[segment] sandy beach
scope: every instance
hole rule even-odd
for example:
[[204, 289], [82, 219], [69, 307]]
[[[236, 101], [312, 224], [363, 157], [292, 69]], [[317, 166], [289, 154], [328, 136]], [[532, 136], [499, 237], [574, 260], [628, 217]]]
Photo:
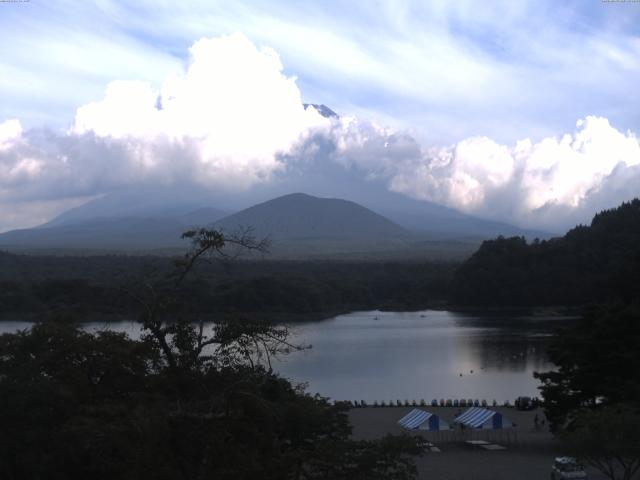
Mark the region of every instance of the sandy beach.
[[[381, 437], [387, 434], [404, 434], [420, 435], [441, 449], [439, 453], [427, 453], [422, 457], [416, 458], [420, 479], [451, 480], [457, 479], [486, 480], [518, 479], [522, 480], [549, 479], [554, 457], [566, 454], [548, 430], [546, 420], [544, 426], [535, 427], [534, 418], [537, 413], [539, 419], [545, 419], [541, 409], [523, 412], [513, 408], [501, 407], [490, 408], [502, 413], [508, 419], [516, 423], [516, 427], [504, 432], [470, 430], [447, 432], [408, 432], [398, 425], [397, 421], [414, 408], [419, 408], [435, 414], [448, 423], [453, 424], [455, 414], [466, 409], [451, 407], [413, 407], [355, 408], [350, 411], [349, 415], [353, 428], [353, 436], [357, 439], [372, 439]], [[504, 450], [490, 451], [464, 443], [468, 439], [483, 440], [506, 447]], [[598, 480], [607, 478], [595, 470], [587, 468], [589, 479]]]

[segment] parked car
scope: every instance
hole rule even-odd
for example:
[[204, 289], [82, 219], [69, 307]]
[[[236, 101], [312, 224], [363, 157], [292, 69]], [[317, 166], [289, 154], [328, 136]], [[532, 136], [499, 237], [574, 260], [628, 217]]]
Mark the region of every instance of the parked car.
[[551, 470], [551, 480], [578, 479], [587, 479], [587, 475], [583, 466], [578, 463], [574, 457], [556, 457]]

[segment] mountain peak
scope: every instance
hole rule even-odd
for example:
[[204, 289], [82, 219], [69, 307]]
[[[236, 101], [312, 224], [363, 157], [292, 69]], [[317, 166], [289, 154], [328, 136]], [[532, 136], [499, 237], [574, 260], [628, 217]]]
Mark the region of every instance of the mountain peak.
[[286, 194], [276, 198], [275, 198], [271, 200], [285, 199], [289, 199], [293, 200], [300, 199], [321, 199], [318, 197], [316, 197], [312, 195], [301, 192], [293, 192], [295, 193]]
[[275, 198], [274, 198], [262, 203], [278, 202], [276, 203], [289, 202], [305, 202], [306, 204], [313, 203], [318, 203], [335, 201], [355, 204], [356, 203], [348, 200], [335, 198], [321, 197], [316, 196], [309, 194], [301, 192], [292, 192], [294, 193], [285, 194]]
[[239, 227], [252, 225], [258, 235], [268, 235], [274, 238], [345, 237], [362, 238], [380, 235], [403, 236], [407, 234], [406, 230], [384, 217], [354, 202], [340, 199], [315, 197], [304, 193], [291, 193], [253, 206], [220, 220], [217, 224], [226, 230], [233, 230]]
[[309, 107], [313, 107], [319, 114], [326, 118], [339, 118], [339, 115], [324, 104], [314, 104], [304, 103], [303, 106], [305, 110]]

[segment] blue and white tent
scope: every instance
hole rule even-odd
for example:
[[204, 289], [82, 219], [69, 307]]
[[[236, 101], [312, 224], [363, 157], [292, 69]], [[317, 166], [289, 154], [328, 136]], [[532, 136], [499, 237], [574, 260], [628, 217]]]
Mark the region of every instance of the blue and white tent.
[[511, 428], [515, 426], [512, 421], [509, 420], [500, 413], [495, 411], [477, 407], [471, 407], [455, 419], [455, 422], [470, 428], [485, 429], [500, 429]]
[[440, 417], [429, 412], [417, 409], [414, 409], [397, 422], [404, 428], [408, 430], [421, 430], [432, 431], [449, 430], [450, 428], [448, 423], [440, 419]]

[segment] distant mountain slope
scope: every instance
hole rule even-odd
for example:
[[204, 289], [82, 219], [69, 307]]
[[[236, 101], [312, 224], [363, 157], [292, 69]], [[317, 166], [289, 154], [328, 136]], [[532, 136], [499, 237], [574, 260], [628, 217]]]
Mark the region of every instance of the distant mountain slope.
[[201, 208], [183, 214], [168, 216], [171, 212], [167, 210], [167, 216], [155, 218], [126, 217], [108, 218], [98, 218], [87, 220], [72, 220], [68, 218], [57, 222], [52, 222], [42, 227], [30, 229], [16, 230], [0, 234], [0, 248], [9, 248], [22, 251], [31, 249], [46, 250], [52, 249], [79, 250], [89, 249], [127, 251], [146, 251], [169, 248], [185, 248], [185, 242], [181, 240], [181, 234], [192, 226], [210, 225], [224, 215], [221, 211], [213, 208]]
[[[361, 182], [334, 174], [317, 183], [315, 189], [332, 187], [337, 193], [346, 193], [350, 201], [336, 195], [332, 198], [319, 198], [303, 194], [286, 194], [274, 199], [274, 194], [295, 183], [279, 182], [254, 188], [253, 192], [231, 194], [223, 191], [181, 187], [154, 187], [112, 193], [65, 212], [41, 227], [0, 234], [0, 247], [16, 251], [39, 250], [96, 250], [141, 253], [161, 249], [185, 248], [180, 236], [187, 227], [216, 224], [231, 232], [240, 226], [253, 227], [258, 236], [270, 236], [274, 242], [270, 252], [275, 257], [316, 258], [402, 258], [461, 259], [472, 253], [482, 240], [500, 235], [525, 235], [529, 238], [549, 238], [549, 234], [524, 230], [513, 226], [479, 219], [433, 203], [416, 200], [388, 190], [384, 185], [373, 182]], [[310, 171], [311, 177], [323, 179], [321, 171]], [[272, 198], [249, 208], [244, 207], [257, 203], [254, 198]], [[343, 168], [328, 162], [326, 168]], [[206, 207], [202, 205], [215, 205], [220, 208]]]
[[67, 210], [41, 227], [50, 227], [96, 221], [98, 219], [113, 219], [129, 217], [162, 219], [167, 218], [190, 222], [187, 218], [191, 217], [197, 219], [196, 223], [200, 223], [205, 220], [209, 223], [217, 220], [229, 214], [229, 209], [218, 209], [205, 206], [213, 204], [210, 198], [207, 198], [206, 193], [194, 189], [186, 191], [175, 189], [139, 189], [132, 191], [119, 192], [92, 200], [80, 206]]
[[339, 116], [338, 114], [324, 104], [308, 104], [306, 103], [302, 106], [306, 109], [312, 106], [321, 115], [326, 118], [338, 118]]
[[10, 231], [0, 235], [0, 247], [22, 250], [27, 249], [70, 249], [131, 250], [165, 248], [179, 245], [180, 234], [185, 228], [183, 224], [174, 220], [164, 219], [142, 219], [133, 218], [103, 219], [50, 227]]
[[409, 232], [382, 216], [356, 203], [342, 199], [320, 198], [301, 193], [293, 193], [248, 208], [218, 221], [215, 225], [226, 230], [232, 230], [242, 226], [252, 226], [257, 235], [268, 235], [274, 238], [295, 239], [313, 237], [365, 238], [373, 236], [408, 237]]
[[501, 222], [483, 219], [466, 214], [453, 209], [430, 202], [418, 200], [390, 191], [384, 195], [363, 203], [406, 229], [419, 233], [429, 240], [450, 240], [454, 239], [481, 240], [502, 236], [524, 236], [532, 241], [534, 238], [547, 239], [555, 236], [548, 232], [522, 228]]
[[564, 237], [528, 244], [521, 238], [501, 238], [484, 242], [476, 253], [463, 264], [457, 272], [452, 283], [452, 299], [456, 304], [475, 305], [579, 305], [593, 302], [640, 299], [640, 200], [635, 199], [614, 209], [601, 212], [594, 217], [590, 226], [579, 226], [569, 231]]
[[212, 207], [202, 207], [178, 216], [174, 217], [173, 218], [185, 226], [205, 226], [210, 225], [222, 218], [228, 216], [230, 212]]
[[[93, 200], [81, 206], [66, 211], [43, 226], [48, 227], [74, 224], [101, 219], [113, 219], [129, 217], [161, 219], [166, 218], [183, 220], [191, 216], [190, 224], [207, 224], [254, 204], [283, 195], [281, 189], [266, 189], [258, 195], [249, 196], [224, 194], [206, 191], [178, 190], [165, 189], [119, 192]], [[354, 185], [333, 183], [336, 193], [330, 195], [319, 193], [318, 196], [347, 199], [369, 208], [407, 230], [418, 233], [423, 239], [431, 241], [472, 241], [478, 243], [482, 240], [499, 236], [524, 236], [529, 239], [537, 238], [546, 239], [552, 237], [551, 233], [524, 229], [503, 223], [481, 219], [430, 202], [413, 199], [388, 190], [382, 185], [367, 183]], [[202, 205], [216, 205], [222, 208], [201, 207]]]
[[[215, 209], [203, 208], [182, 214], [163, 218], [149, 218], [129, 217], [81, 219], [85, 212], [73, 212], [39, 228], [11, 231], [0, 235], [0, 248], [25, 251], [30, 249], [47, 250], [51, 249], [139, 251], [186, 247], [180, 237], [182, 232], [194, 225], [212, 225], [231, 233], [243, 227], [252, 227], [256, 236], [263, 237], [268, 236], [272, 241], [271, 255], [300, 257], [401, 250], [417, 239], [414, 235], [384, 217], [353, 202], [337, 199], [318, 198], [299, 193], [287, 195], [253, 206], [215, 222], [220, 211]], [[90, 206], [89, 210], [101, 210]]]
[[229, 232], [239, 231], [244, 227], [252, 227], [254, 234], [258, 237], [268, 236], [272, 242], [271, 249], [272, 254], [278, 256], [322, 256], [339, 254], [399, 250], [406, 248], [417, 239], [415, 235], [380, 215], [356, 203], [340, 199], [320, 198], [300, 193], [296, 193], [283, 196], [251, 207], [216, 222], [215, 226]]
[[402, 226], [386, 217], [352, 201], [333, 198], [320, 198], [300, 193], [285, 195], [253, 206], [231, 215], [225, 215], [224, 210], [207, 207], [194, 208], [198, 203], [221, 204], [228, 208], [241, 200], [219, 192], [170, 190], [160, 189], [122, 192], [98, 199], [64, 213], [41, 227], [0, 234], [0, 248], [16, 251], [89, 251], [96, 250], [135, 253], [147, 253], [164, 249], [185, 249], [185, 243], [180, 239], [181, 233], [192, 226], [214, 225], [232, 233], [240, 227], [252, 227], [257, 237], [268, 236], [272, 239], [271, 258], [340, 258], [385, 259], [401, 258], [462, 259], [472, 253], [482, 240], [482, 232], [505, 234], [523, 232], [513, 227], [483, 221], [431, 203], [414, 200], [383, 189], [375, 205], [404, 221]]

